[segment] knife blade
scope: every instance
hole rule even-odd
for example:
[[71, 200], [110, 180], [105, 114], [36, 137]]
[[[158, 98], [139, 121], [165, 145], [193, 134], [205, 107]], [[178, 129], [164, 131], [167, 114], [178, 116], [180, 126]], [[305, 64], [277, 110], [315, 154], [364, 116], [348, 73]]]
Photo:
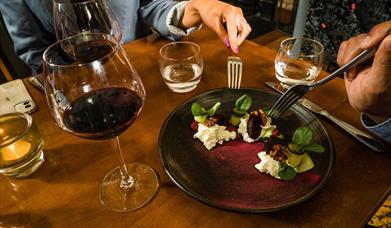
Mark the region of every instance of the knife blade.
[[[344, 130], [366, 146], [371, 149], [377, 152], [384, 152], [385, 148], [385, 145], [370, 135], [343, 121], [332, 115], [318, 105], [309, 100], [305, 98], [301, 98], [296, 102], [300, 105], [316, 114], [321, 115], [328, 119]], [[285, 93], [286, 89], [278, 83], [270, 82], [264, 82], [269, 87], [282, 94]]]

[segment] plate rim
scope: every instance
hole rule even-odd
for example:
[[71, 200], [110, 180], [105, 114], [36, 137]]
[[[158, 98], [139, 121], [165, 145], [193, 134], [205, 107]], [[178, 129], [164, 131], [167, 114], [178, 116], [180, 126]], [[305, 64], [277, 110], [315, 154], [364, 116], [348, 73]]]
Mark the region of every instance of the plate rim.
[[[231, 207], [219, 204], [201, 195], [196, 193], [187, 187], [180, 183], [179, 184], [178, 178], [174, 173], [170, 173], [169, 166], [163, 157], [162, 146], [162, 140], [164, 131], [168, 122], [176, 112], [192, 100], [196, 99], [201, 96], [207, 96], [210, 94], [215, 93], [221, 91], [223, 92], [230, 89], [226, 87], [205, 91], [189, 98], [182, 102], [174, 108], [166, 118], [162, 125], [160, 129], [158, 140], [158, 150], [160, 161], [166, 173], [169, 177], [172, 182], [184, 192], [193, 198], [205, 204], [216, 208], [221, 209], [228, 211], [247, 213], [253, 213], [255, 214], [271, 212], [283, 210], [287, 208], [304, 202], [311, 198], [323, 188], [330, 180], [334, 173], [335, 164], [336, 160], [335, 155], [335, 149], [333, 141], [330, 136], [327, 130], [319, 119], [309, 110], [301, 106], [297, 103], [293, 104], [293, 106], [296, 106], [303, 110], [310, 116], [317, 121], [322, 130], [325, 132], [327, 138], [330, 145], [330, 162], [327, 168], [327, 174], [319, 184], [313, 189], [309, 192], [303, 196], [294, 201], [290, 202], [285, 205], [276, 207], [255, 209], [253, 208], [247, 208]], [[253, 87], [242, 87], [238, 90], [247, 90], [260, 91], [280, 96], [282, 95], [276, 92]]]

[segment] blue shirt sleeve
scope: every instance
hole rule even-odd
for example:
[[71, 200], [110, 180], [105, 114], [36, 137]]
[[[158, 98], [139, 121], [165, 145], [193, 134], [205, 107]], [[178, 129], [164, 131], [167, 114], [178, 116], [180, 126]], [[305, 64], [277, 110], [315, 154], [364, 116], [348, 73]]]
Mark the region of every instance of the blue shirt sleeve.
[[170, 32], [166, 23], [167, 18], [170, 11], [178, 2], [170, 0], [150, 0], [152, 1], [143, 0], [139, 12], [142, 20], [161, 35], [167, 38], [174, 40], [180, 38], [180, 36], [175, 35]]
[[9, 33], [13, 41], [15, 52], [32, 70], [32, 74], [36, 73], [40, 70], [42, 63], [42, 54], [46, 48], [56, 40], [53, 31], [47, 28], [50, 26], [46, 23], [50, 21], [50, 17], [41, 2], [39, 1], [34, 2], [33, 6], [41, 8], [39, 15], [35, 14], [31, 9], [30, 1], [18, 0], [7, 1], [0, 1], [0, 10]]
[[391, 142], [391, 118], [390, 118], [383, 122], [379, 124], [377, 123], [368, 116], [364, 114], [362, 114], [361, 117], [361, 121], [364, 127], [366, 128], [373, 133], [384, 139], [389, 142]]

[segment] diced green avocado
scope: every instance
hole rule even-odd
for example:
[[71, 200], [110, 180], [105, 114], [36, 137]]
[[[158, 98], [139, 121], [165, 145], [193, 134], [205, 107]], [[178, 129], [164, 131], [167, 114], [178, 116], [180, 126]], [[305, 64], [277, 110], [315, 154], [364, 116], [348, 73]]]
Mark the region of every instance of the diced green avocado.
[[299, 167], [302, 161], [302, 159], [304, 155], [299, 155], [294, 153], [290, 153], [287, 160], [287, 164], [292, 167], [296, 169], [294, 170], [298, 170]]
[[297, 172], [300, 173], [305, 172], [313, 168], [314, 166], [314, 164], [310, 156], [306, 153], [305, 153], [301, 155], [302, 157], [300, 165], [298, 168]]
[[234, 126], [239, 126], [240, 122], [241, 116], [234, 115], [232, 114], [229, 122]]
[[264, 128], [261, 132], [260, 138], [268, 138], [272, 135], [273, 129], [274, 128], [270, 128], [266, 129], [264, 131]]
[[295, 152], [297, 150], [298, 146], [297, 144], [293, 143], [289, 143], [288, 146], [289, 150], [293, 152]]
[[205, 115], [198, 116], [194, 116], [194, 120], [200, 123], [204, 123], [206, 121], [207, 117], [206, 113]]

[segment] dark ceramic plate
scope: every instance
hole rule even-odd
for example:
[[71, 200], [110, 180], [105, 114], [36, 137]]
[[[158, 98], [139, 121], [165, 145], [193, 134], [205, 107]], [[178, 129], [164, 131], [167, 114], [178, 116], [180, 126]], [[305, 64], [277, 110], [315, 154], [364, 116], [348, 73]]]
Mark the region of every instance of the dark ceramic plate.
[[274, 122], [285, 136], [290, 139], [295, 129], [301, 126], [307, 126], [313, 130], [313, 142], [321, 144], [325, 147], [326, 152], [321, 154], [311, 154], [315, 166], [312, 170], [300, 174], [290, 181], [278, 180], [255, 169], [254, 165], [260, 161], [257, 155], [263, 148], [263, 143], [248, 144], [240, 140], [227, 142], [208, 151], [198, 139], [193, 139], [194, 131], [189, 127], [193, 117], [191, 113], [191, 106], [193, 102], [199, 103], [203, 106], [208, 108], [218, 101], [222, 102], [218, 114], [229, 115], [237, 98], [244, 94], [250, 95], [253, 100], [252, 110], [262, 107], [271, 107], [280, 95], [257, 89], [248, 88], [239, 90], [217, 89], [194, 97], [177, 107], [168, 117], [161, 130], [159, 138], [159, 150], [161, 162], [172, 181], [185, 192], [198, 200], [215, 207], [235, 211], [259, 213], [279, 210], [303, 202], [315, 194], [326, 184], [332, 173], [334, 165], [334, 151], [332, 142], [326, 130], [313, 114], [295, 103], [280, 119]]

